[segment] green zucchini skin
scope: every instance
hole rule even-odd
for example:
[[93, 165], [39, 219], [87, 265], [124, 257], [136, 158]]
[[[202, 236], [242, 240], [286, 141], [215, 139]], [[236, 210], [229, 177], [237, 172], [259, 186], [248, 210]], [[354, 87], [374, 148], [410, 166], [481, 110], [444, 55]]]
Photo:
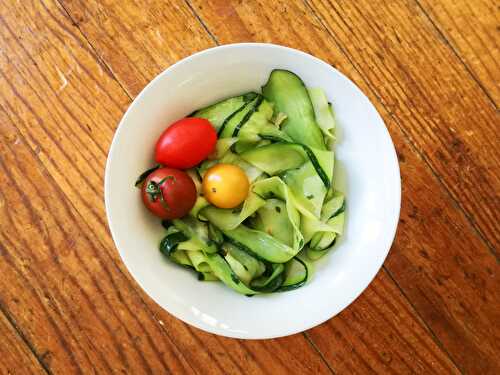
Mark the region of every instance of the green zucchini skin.
[[[293, 290], [301, 287], [307, 282], [309, 275], [309, 268], [307, 264], [303, 260], [298, 257], [295, 257], [289, 261], [285, 267], [285, 278], [283, 284], [275, 291], [279, 292], [283, 292]], [[292, 274], [293, 270], [293, 263], [295, 262], [299, 264], [303, 273], [298, 275]]]
[[181, 232], [175, 232], [168, 234], [164, 237], [160, 243], [160, 250], [164, 255], [169, 256], [177, 247], [179, 243], [188, 240], [188, 237]]
[[315, 169], [317, 173], [321, 179], [327, 190], [328, 189], [329, 189], [331, 185], [331, 175], [333, 172], [333, 161], [332, 159], [332, 164], [331, 171], [325, 168], [321, 165], [320, 161], [315, 154], [312, 149], [304, 145], [302, 145], [304, 149]]
[[250, 92], [245, 94], [225, 99], [201, 109], [197, 110], [188, 116], [193, 117], [204, 118], [210, 121], [210, 122], [214, 127], [216, 131], [219, 131], [228, 117], [243, 107], [247, 103], [253, 100], [258, 94], [254, 92]]
[[244, 152], [240, 154], [241, 158], [272, 176], [289, 170], [298, 168], [308, 160], [310, 160], [326, 189], [330, 189], [333, 172], [333, 151], [316, 150], [298, 143], [277, 142], [268, 145], [255, 148]]
[[258, 293], [244, 284], [231, 268], [225, 259], [219, 254], [215, 253], [216, 254], [207, 254], [207, 262], [211, 268], [215, 276], [221, 280], [225, 284], [237, 292], [241, 294], [248, 295], [253, 295]]
[[219, 138], [224, 138], [235, 137], [234, 133], [236, 132], [236, 136], [241, 127], [251, 116], [256, 110], [262, 101], [263, 99], [262, 95], [257, 95], [254, 99], [246, 103], [243, 107], [239, 109], [228, 117], [226, 121], [222, 125], [219, 131]]
[[303, 144], [307, 146], [323, 150], [327, 149], [326, 148], [322, 132], [315, 120], [315, 116], [313, 106], [307, 90], [302, 80], [295, 74], [286, 70], [277, 69], [272, 71], [267, 82], [262, 88], [262, 93], [266, 99], [275, 104], [277, 111], [285, 113], [288, 117], [284, 122], [283, 129], [295, 142]]
[[251, 229], [242, 224], [236, 228], [231, 230], [223, 230], [224, 235], [229, 238], [232, 242], [244, 247], [254, 254], [258, 258], [273, 263], [285, 263], [296, 255], [298, 251], [288, 246], [266, 233], [257, 230]]
[[252, 280], [251, 285], [252, 289], [260, 292], [264, 292], [271, 293], [275, 291], [280, 288], [284, 281], [284, 277], [283, 275], [285, 268], [284, 264], [275, 264], [277, 263], [269, 264], [268, 262], [264, 275], [256, 279]]
[[241, 129], [248, 121], [251, 117], [258, 109], [264, 99], [263, 96], [259, 95], [256, 99], [255, 102], [251, 108], [245, 115], [241, 122], [237, 124], [233, 131], [232, 136], [233, 137], [237, 137]]
[[224, 252], [228, 253], [237, 261], [242, 265], [245, 270], [249, 272], [253, 279], [262, 276], [266, 269], [266, 263], [252, 255], [247, 249], [243, 249], [226, 240], [221, 247]]

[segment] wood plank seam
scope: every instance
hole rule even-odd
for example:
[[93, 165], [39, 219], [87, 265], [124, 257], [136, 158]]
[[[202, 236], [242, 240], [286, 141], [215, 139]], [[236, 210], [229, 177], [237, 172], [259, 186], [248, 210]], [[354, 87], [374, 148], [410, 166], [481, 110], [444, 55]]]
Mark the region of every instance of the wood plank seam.
[[80, 26], [77, 21], [73, 18], [64, 5], [61, 0], [57, 0], [57, 2], [68, 18], [71, 22], [71, 23], [78, 31], [87, 43], [91, 49], [93, 53], [94, 57], [98, 64], [102, 66], [108, 73], [111, 78], [119, 85], [131, 101], [133, 100], [133, 97], [117, 78], [111, 67], [106, 62], [99, 54], [97, 50], [94, 46], [90, 41], [85, 33], [81, 30]]
[[328, 368], [332, 373], [332, 374], [336, 375], [336, 373], [331, 366], [324, 356], [324, 355], [317, 346], [309, 335], [307, 331], [305, 331], [304, 333], [303, 331], [304, 336], [306, 339], [318, 354], [324, 362]]
[[32, 344], [26, 337], [20, 328], [16, 323], [5, 307], [2, 301], [0, 299], [0, 313], [4, 315], [8, 322], [19, 337], [33, 355], [39, 363], [43, 370], [48, 374], [52, 374], [51, 372], [43, 360], [43, 354], [41, 355], [37, 352], [35, 348]]
[[493, 244], [489, 241], [463, 206], [460, 201], [456, 199], [454, 195], [450, 190], [448, 186], [442, 179], [438, 172], [431, 165], [428, 157], [420, 151], [415, 142], [411, 138], [406, 130], [402, 125], [400, 121], [384, 103], [379, 96], [376, 91], [345, 50], [335, 36], [326, 26], [321, 18], [314, 10], [307, 0], [304, 0], [305, 5], [308, 7], [316, 19], [331, 37], [339, 49], [360, 76], [376, 98], [380, 105], [384, 107], [393, 121], [398, 125], [406, 140], [411, 146], [413, 151], [421, 158], [444, 189], [452, 201], [456, 204], [460, 211], [465, 217], [473, 229], [475, 233], [482, 241], [496, 260], [498, 262], [500, 261], [500, 257], [495, 251]]
[[[90, 296], [87, 296], [82, 290], [82, 295], [85, 296], [85, 297], [88, 301], [89, 297]], [[105, 326], [106, 324], [106, 323], [103, 319], [102, 322]], [[96, 285], [98, 285], [97, 282]], [[107, 300], [106, 303], [108, 303]], [[2, 75], [3, 77], [3, 72]], [[20, 135], [21, 137], [21, 134]], [[145, 362], [145, 359], [144, 360]]]
[[[119, 85], [130, 100], [132, 101], [133, 97], [121, 83], [117, 78], [110, 66], [102, 59], [95, 48], [81, 29], [78, 24], [71, 16], [60, 0], [58, 0], [58, 3], [61, 7], [65, 13], [68, 18], [77, 29], [82, 36], [86, 41], [89, 47], [93, 50], [96, 61], [101, 65], [107, 69], [109, 73], [111, 78]], [[155, 314], [149, 309], [141, 294], [137, 290], [136, 286], [132, 284], [132, 288], [139, 298], [145, 308], [151, 315], [155, 321], [159, 321]], [[181, 354], [182, 350], [176, 345], [174, 340], [170, 336], [164, 327], [161, 325], [161, 329], [168, 338], [172, 345], [176, 347]], [[122, 271], [115, 263], [111, 258], [111, 262], [122, 276], [127, 277]], [[194, 374], [197, 373], [190, 363], [186, 360]], [[77, 208], [72, 204], [70, 205], [78, 212]], [[53, 181], [58, 190], [59, 186]], [[106, 244], [100, 243], [104, 246]]]
[[[53, 181], [54, 183], [53, 185], [55, 186], [58, 194], [63, 194], [60, 190], [59, 186]], [[29, 152], [36, 158], [35, 154], [31, 148], [29, 148]], [[112, 369], [109, 366], [105, 360], [104, 362], [108, 367], [108, 369], [111, 373]], [[53, 179], [51, 175], [47, 173], [46, 177], [47, 176], [49, 179]], [[68, 204], [69, 203], [64, 200], [62, 200], [63, 204], [68, 205]], [[92, 345], [93, 350], [97, 352], [97, 348]], [[40, 222], [40, 225], [46, 225], [42, 222]], [[115, 265], [111, 259], [112, 264], [116, 267], [116, 263]], [[0, 161], [0, 167], [2, 164], [1, 159]], [[178, 351], [182, 353], [182, 352], [179, 348]], [[17, 128], [15, 132], [19, 132]], [[167, 338], [170, 339], [170, 338], [167, 334]], [[21, 133], [20, 135], [19, 133], [20, 137], [22, 137]], [[132, 290], [136, 291], [132, 287]], [[74, 208], [75, 210], [74, 206], [70, 206]], [[143, 303], [145, 302], [141, 300]], [[152, 345], [154, 346], [154, 342]], [[124, 358], [122, 359], [126, 361]], [[167, 367], [165, 363], [165, 367]], [[192, 371], [196, 373], [194, 370]], [[153, 313], [152, 316], [154, 317]], [[105, 246], [104, 243], [103, 246]], [[14, 267], [13, 264], [12, 267]]]
[[433, 339], [440, 349], [447, 355], [449, 359], [458, 370], [462, 374], [466, 374], [462, 368], [454, 359], [443, 343], [439, 339], [435, 333], [428, 324], [422, 317], [413, 303], [408, 297], [404, 290], [400, 286], [397, 281], [393, 276], [389, 269], [388, 270], [384, 264], [383, 269], [394, 283], [404, 297], [408, 302], [416, 316], [420, 319], [421, 322]]
[[417, 5], [422, 12], [436, 31], [442, 40], [449, 48], [454, 54], [457, 58], [464, 67], [467, 72], [480, 88], [496, 110], [500, 109], [497, 104], [489, 92], [480, 80], [478, 76], [473, 72], [469, 65], [465, 60], [456, 47], [445, 35], [440, 24], [438, 26], [438, 21], [433, 18], [426, 10], [419, 0], [414, 0]]
[[[8, 110], [2, 107], [0, 107], [9, 118], [13, 123], [14, 121], [10, 116], [11, 112], [12, 114], [16, 113], [14, 109], [12, 107], [8, 106]], [[38, 157], [37, 156], [34, 151], [30, 147], [30, 153], [36, 158]], [[23, 138], [22, 135], [18, 129], [16, 128], [15, 130], [19, 135], [20, 138]], [[6, 78], [3, 73], [4, 72], [0, 72], [0, 76], [2, 76], [2, 78], [6, 79]], [[27, 205], [30, 206], [30, 202], [26, 199]], [[9, 263], [14, 269], [16, 269], [14, 265]], [[69, 327], [66, 322], [66, 327], [69, 331]], [[39, 225], [43, 225], [45, 224], [41, 221]], [[26, 278], [26, 282], [29, 286], [29, 282]], [[3, 166], [1, 159], [0, 161], [0, 165]], [[60, 335], [61, 339], [63, 339], [61, 333]], [[45, 171], [45, 168], [42, 168], [43, 171]], [[28, 246], [25, 242], [25, 246], [28, 247]], [[24, 275], [19, 275], [24, 278]], [[17, 91], [15, 95], [18, 95]], [[18, 96], [21, 100], [22, 100], [22, 98]], [[47, 231], [47, 228], [45, 228], [45, 231]], [[17, 119], [20, 120], [22, 119]]]
[[[467, 226], [471, 224], [469, 219], [466, 221]], [[465, 214], [463, 218], [466, 219], [468, 219], [468, 216]], [[460, 215], [460, 210], [455, 210], [459, 215]], [[484, 244], [482, 245], [488, 244], [484, 241], [480, 241]], [[486, 251], [491, 252], [491, 248]], [[476, 237], [479, 239], [482, 237], [480, 236]], [[441, 182], [439, 178], [439, 176], [437, 176], [439, 181]], [[452, 348], [447, 345], [450, 350]], [[447, 189], [444, 190], [448, 193]], [[340, 16], [340, 14], [338, 13], [336, 14]], [[378, 97], [376, 94], [375, 97]], [[398, 121], [394, 119], [395, 118], [392, 118], [396, 121]], [[369, 85], [370, 89], [373, 89], [370, 87]], [[450, 356], [450, 360], [452, 360], [451, 358]], [[408, 294], [411, 295], [411, 294], [412, 293]], [[475, 229], [474, 226], [473, 228]], [[472, 231], [471, 234], [473, 233]], [[403, 131], [402, 133], [404, 133]], [[443, 342], [445, 342], [444, 340]], [[413, 145], [412, 146], [413, 148]], [[432, 172], [432, 169], [431, 170]], [[422, 309], [421, 310], [422, 312]]]
[[189, 0], [184, 0], [184, 1], [195, 17], [208, 34], [217, 46], [221, 45], [220, 44], [216, 36], [210, 31], [208, 27], [202, 19], [195, 10]]

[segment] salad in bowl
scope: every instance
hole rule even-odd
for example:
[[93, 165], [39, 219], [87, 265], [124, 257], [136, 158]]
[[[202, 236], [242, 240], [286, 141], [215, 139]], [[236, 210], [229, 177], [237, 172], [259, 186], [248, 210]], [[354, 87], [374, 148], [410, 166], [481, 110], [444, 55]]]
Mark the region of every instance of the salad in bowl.
[[172, 262], [192, 271], [203, 281], [219, 281], [240, 294], [251, 296], [257, 294], [289, 291], [304, 286], [311, 274], [312, 262], [326, 255], [335, 245], [337, 239], [343, 232], [345, 209], [345, 195], [334, 188], [334, 166], [335, 118], [332, 106], [321, 88], [307, 88], [299, 76], [288, 70], [274, 69], [260, 92], [249, 92], [227, 98], [200, 109], [170, 125], [157, 140], [154, 152], [157, 165], [141, 174], [137, 181], [145, 207], [153, 214], [160, 218], [166, 231], [159, 245], [160, 252]]

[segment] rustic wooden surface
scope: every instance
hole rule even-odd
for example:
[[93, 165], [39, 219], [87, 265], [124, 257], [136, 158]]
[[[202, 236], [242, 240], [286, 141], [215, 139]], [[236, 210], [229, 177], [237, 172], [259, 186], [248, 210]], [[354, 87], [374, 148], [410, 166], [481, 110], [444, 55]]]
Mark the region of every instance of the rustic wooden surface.
[[[250, 374], [454, 373], [500, 374], [500, 286], [498, 274], [498, 250], [500, 242], [499, 62], [499, 5], [493, 0], [281, 1], [43, 0], [0, 0], [0, 374], [147, 373]], [[245, 41], [273, 42], [298, 48], [316, 55], [346, 74], [368, 95], [385, 120], [398, 152], [403, 184], [401, 219], [396, 239], [385, 265], [362, 296], [335, 318], [300, 335], [265, 341], [235, 340], [214, 336], [183, 324], [161, 309], [140, 290], [121, 262], [107, 229], [103, 201], [103, 170], [112, 135], [125, 109], [150, 79], [180, 58], [215, 45]]]

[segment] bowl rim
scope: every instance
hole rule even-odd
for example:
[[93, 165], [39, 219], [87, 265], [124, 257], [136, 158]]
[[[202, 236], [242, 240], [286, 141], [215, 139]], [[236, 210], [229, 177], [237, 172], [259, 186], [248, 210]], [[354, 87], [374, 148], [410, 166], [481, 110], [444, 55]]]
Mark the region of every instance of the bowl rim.
[[[203, 331], [227, 337], [245, 339], [269, 339], [287, 336], [306, 331], [325, 322], [339, 314], [356, 300], [368, 287], [382, 268], [395, 239], [400, 216], [402, 191], [401, 176], [397, 154], [395, 146], [386, 124], [375, 106], [365, 93], [350, 79], [336, 68], [317, 57], [306, 52], [286, 46], [270, 43], [247, 42], [226, 44], [212, 47], [197, 52], [181, 59], [165, 69], [148, 82], [137, 96], [133, 98], [118, 124], [110, 144], [105, 167], [104, 186], [104, 197], [107, 223], [113, 242], [121, 260], [125, 265], [127, 270], [135, 282], [150, 299], [163, 309], [180, 320]], [[110, 166], [116, 147], [116, 141], [125, 127], [121, 126], [126, 122], [134, 103], [139, 102], [149, 89], [178, 66], [186, 63], [200, 56], [216, 53], [224, 50], [252, 47], [287, 50], [293, 54], [311, 59], [316, 63], [325, 66], [348, 81], [357, 90], [361, 93], [375, 110], [375, 114], [383, 125], [383, 130], [390, 141], [391, 149], [387, 151], [390, 160], [388, 164], [398, 178], [394, 179], [394, 190], [398, 193], [394, 198], [395, 209], [393, 217], [388, 219], [387, 230], [387, 242], [385, 252], [380, 252], [375, 260], [377, 266], [373, 268], [373, 274], [368, 278], [368, 282], [355, 294], [346, 299], [341, 308], [337, 311], [315, 319], [310, 319], [308, 324], [304, 324], [298, 328], [291, 328], [283, 329], [281, 333], [268, 335], [255, 335], [250, 332], [245, 333], [225, 331], [219, 330], [215, 327], [200, 324], [198, 320], [175, 314], [156, 301], [147, 291], [145, 286], [134, 276], [122, 250], [117, 245], [117, 235], [112, 223], [110, 209], [110, 195], [109, 191], [110, 179]]]

